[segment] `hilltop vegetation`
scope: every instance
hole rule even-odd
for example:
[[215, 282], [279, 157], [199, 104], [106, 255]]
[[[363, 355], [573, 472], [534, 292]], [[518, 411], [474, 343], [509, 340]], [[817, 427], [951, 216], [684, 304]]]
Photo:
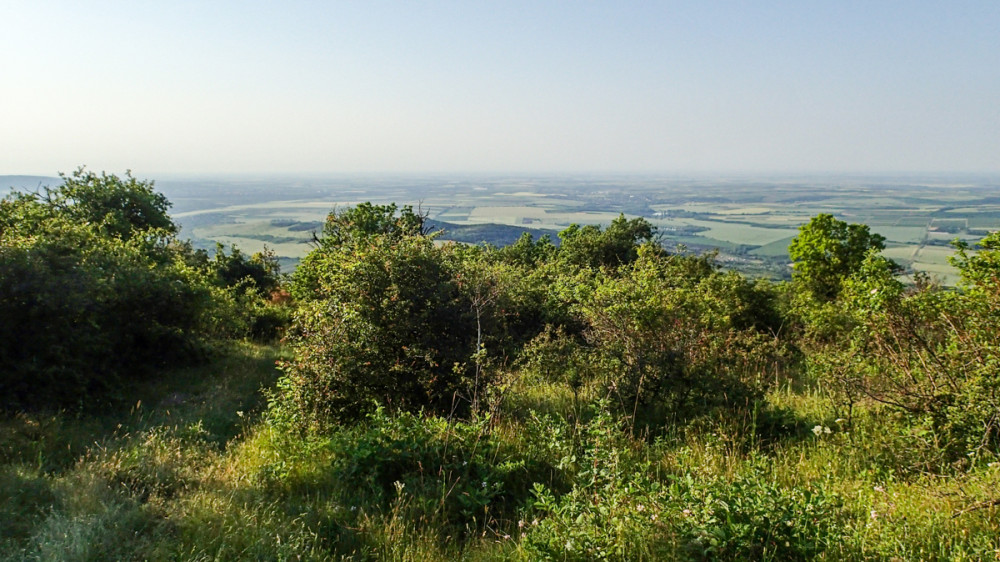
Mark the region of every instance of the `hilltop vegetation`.
[[956, 244], [952, 260], [962, 286], [944, 289], [923, 276], [905, 286], [880, 234], [821, 212], [799, 228], [789, 250], [794, 263], [791, 281], [775, 283], [720, 269], [713, 254], [665, 250], [651, 221], [620, 215], [605, 225], [571, 225], [553, 239], [525, 234], [507, 247], [442, 243], [424, 215], [410, 207], [364, 203], [329, 213], [311, 251], [291, 277], [279, 275], [275, 256], [218, 247], [213, 256], [178, 239], [167, 201], [149, 182], [78, 170], [53, 189], [11, 195], [0, 202], [0, 387], [5, 417], [0, 429], [0, 554], [11, 559], [237, 559], [808, 560], [980, 560], [1000, 554], [1000, 315], [1000, 233]]

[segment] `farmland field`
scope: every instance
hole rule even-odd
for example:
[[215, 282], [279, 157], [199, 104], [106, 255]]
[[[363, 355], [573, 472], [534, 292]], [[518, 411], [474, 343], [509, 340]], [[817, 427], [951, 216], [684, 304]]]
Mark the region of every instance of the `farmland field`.
[[948, 177], [752, 178], [565, 177], [553, 176], [496, 178], [483, 176], [461, 178], [410, 177], [232, 181], [204, 185], [195, 180], [162, 181], [159, 185], [175, 204], [175, 216], [190, 237], [203, 247], [233, 243], [253, 252], [266, 246], [282, 257], [287, 270], [310, 250], [309, 241], [328, 211], [362, 202], [409, 204], [444, 226], [444, 240], [469, 230], [474, 225], [498, 224], [553, 235], [571, 224], [607, 224], [617, 216], [644, 217], [657, 226], [662, 243], [671, 249], [680, 243], [695, 251], [718, 249], [723, 266], [778, 278], [789, 275], [787, 247], [800, 225], [819, 213], [830, 213], [845, 221], [864, 223], [887, 238], [887, 254], [910, 271], [924, 271], [947, 284], [957, 279], [947, 259], [952, 252], [949, 242], [956, 238], [973, 241], [1000, 227], [1000, 177]]
[[[819, 213], [829, 213], [844, 221], [864, 223], [887, 239], [887, 254], [909, 270], [926, 272], [949, 284], [957, 279], [947, 259], [952, 252], [949, 242], [957, 238], [973, 242], [992, 230], [1000, 229], [1000, 178], [994, 176], [930, 177], [695, 177], [614, 176], [570, 177], [552, 175], [533, 177], [443, 177], [428, 176], [232, 179], [165, 178], [155, 184], [173, 203], [172, 214], [196, 246], [212, 249], [216, 243], [235, 244], [247, 251], [274, 250], [287, 272], [311, 249], [309, 242], [329, 211], [366, 201], [413, 206], [445, 229], [441, 238], [499, 243], [521, 232], [554, 235], [571, 224], [606, 224], [621, 214], [629, 218], [643, 217], [656, 225], [663, 244], [670, 249], [681, 243], [693, 251], [718, 249], [722, 265], [758, 275], [780, 278], [789, 276], [787, 247], [800, 225]], [[37, 188], [39, 180], [31, 178], [32, 185], [17, 185], [23, 189]], [[508, 230], [485, 228], [489, 224], [504, 225]]]

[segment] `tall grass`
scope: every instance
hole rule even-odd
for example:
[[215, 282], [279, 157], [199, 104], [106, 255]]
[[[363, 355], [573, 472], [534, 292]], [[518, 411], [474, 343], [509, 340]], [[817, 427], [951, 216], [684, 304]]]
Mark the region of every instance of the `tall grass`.
[[298, 432], [265, 415], [266, 401], [261, 389], [273, 386], [278, 348], [236, 345], [206, 367], [166, 373], [161, 380], [133, 389], [134, 405], [87, 419], [58, 413], [12, 416], [0, 422], [0, 557], [11, 560], [449, 560], [572, 559], [664, 560], [985, 560], [1000, 555], [1000, 463], [984, 456], [932, 472], [919, 434], [894, 415], [874, 406], [860, 405], [850, 420], [841, 419], [821, 388], [785, 386], [771, 392], [764, 403], [745, 411], [704, 417], [657, 434], [632, 435], [600, 407], [597, 392], [512, 376], [489, 418], [467, 421], [378, 413], [361, 424], [318, 435]]

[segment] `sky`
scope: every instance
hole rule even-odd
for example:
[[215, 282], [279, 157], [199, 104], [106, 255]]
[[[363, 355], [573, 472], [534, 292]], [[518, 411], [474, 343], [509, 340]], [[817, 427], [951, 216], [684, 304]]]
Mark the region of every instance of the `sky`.
[[0, 174], [51, 175], [81, 166], [118, 173], [130, 168], [140, 177], [193, 174], [457, 173], [738, 173], [1000, 172], [1000, 0], [666, 1], [662, 2], [436, 1], [152, 1], [0, 1]]

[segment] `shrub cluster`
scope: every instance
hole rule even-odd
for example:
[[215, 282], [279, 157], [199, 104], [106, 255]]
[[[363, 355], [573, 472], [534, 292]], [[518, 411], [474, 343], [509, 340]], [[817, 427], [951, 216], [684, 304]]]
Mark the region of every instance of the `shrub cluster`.
[[[176, 239], [177, 228], [166, 213], [170, 203], [147, 182], [81, 170], [63, 178], [63, 185], [36, 193], [14, 193], [0, 201], [0, 363], [5, 366], [0, 376], [1, 407], [56, 408], [90, 406], [115, 398], [123, 381], [140, 377], [166, 365], [184, 363], [202, 355], [208, 339], [243, 335], [250, 331], [238, 308], [247, 303], [226, 267], [234, 260], [210, 263], [206, 254], [196, 252]], [[271, 268], [262, 278], [276, 279], [277, 270]]]

